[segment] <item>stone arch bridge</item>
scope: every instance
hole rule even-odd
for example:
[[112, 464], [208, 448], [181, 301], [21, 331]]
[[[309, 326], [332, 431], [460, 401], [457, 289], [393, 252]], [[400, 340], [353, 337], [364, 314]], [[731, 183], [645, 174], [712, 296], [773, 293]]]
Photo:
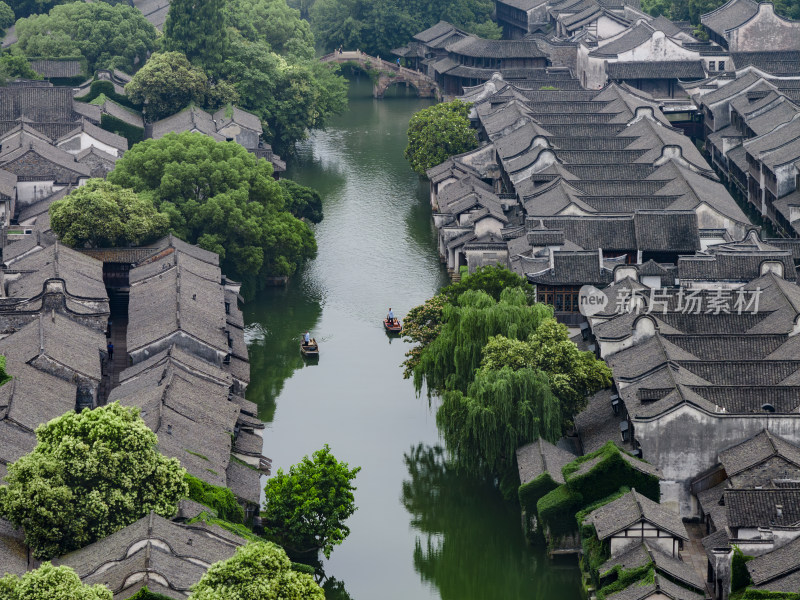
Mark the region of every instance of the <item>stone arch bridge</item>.
[[371, 56], [359, 51], [343, 51], [329, 54], [321, 58], [321, 62], [356, 63], [364, 70], [369, 73], [373, 80], [373, 97], [378, 98], [383, 98], [385, 92], [390, 85], [403, 83], [416, 89], [418, 96], [423, 98], [427, 97], [441, 99], [441, 93], [435, 81], [423, 73]]

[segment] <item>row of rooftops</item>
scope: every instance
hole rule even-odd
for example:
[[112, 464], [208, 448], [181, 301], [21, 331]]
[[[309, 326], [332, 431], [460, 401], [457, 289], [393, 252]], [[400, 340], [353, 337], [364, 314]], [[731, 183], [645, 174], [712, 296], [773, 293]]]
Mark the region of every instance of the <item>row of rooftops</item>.
[[[604, 263], [625, 252], [635, 259], [650, 256], [661, 262], [667, 257], [676, 264], [680, 255], [694, 255], [710, 246], [744, 239], [750, 222], [718, 179], [694, 144], [670, 125], [655, 101], [626, 87], [613, 84], [598, 92], [582, 92], [537, 90], [536, 100], [528, 99], [529, 91], [497, 76], [485, 84], [468, 90], [463, 99], [473, 103], [473, 117], [484, 144], [476, 150], [450, 159], [428, 171], [442, 252], [456, 252], [459, 245], [475, 250], [477, 223], [488, 218], [496, 223], [491, 243], [506, 248], [510, 267], [529, 276], [533, 283], [552, 285], [610, 284], [614, 262]], [[786, 277], [795, 280], [793, 262], [787, 262]], [[713, 256], [703, 252], [693, 264]], [[720, 253], [728, 263], [730, 253]], [[718, 267], [709, 264], [709, 274]]]
[[[249, 364], [238, 300], [238, 285], [222, 276], [217, 255], [169, 236], [145, 248], [78, 251], [30, 236], [28, 241], [13, 242], [4, 249], [4, 267], [0, 272], [0, 354], [6, 357], [6, 370], [13, 378], [0, 389], [0, 476], [8, 465], [35, 447], [35, 427], [68, 411], [114, 401], [139, 408], [141, 416], [158, 437], [159, 451], [177, 459], [191, 474], [211, 484], [228, 487], [248, 508], [259, 504], [261, 474], [269, 471], [269, 460], [262, 456], [261, 422], [255, 405], [243, 397], [249, 381]], [[143, 573], [166, 595], [180, 599], [211, 563], [221, 559], [212, 545], [222, 541], [227, 558], [244, 540], [200, 523], [190, 527], [151, 516], [60, 561], [75, 567], [84, 581], [107, 583], [119, 598], [138, 591], [132, 574]], [[110, 312], [102, 262], [129, 265], [127, 352], [129, 364], [106, 399], [101, 390], [109, 375], [105, 333]], [[0, 522], [0, 556], [7, 571], [18, 572], [33, 567], [17, 534]], [[198, 542], [196, 559], [170, 542], [184, 535]], [[142, 537], [142, 532], [157, 525], [161, 533]], [[175, 568], [164, 574], [159, 569], [165, 560]], [[151, 550], [141, 554], [141, 544], [150, 539]]]

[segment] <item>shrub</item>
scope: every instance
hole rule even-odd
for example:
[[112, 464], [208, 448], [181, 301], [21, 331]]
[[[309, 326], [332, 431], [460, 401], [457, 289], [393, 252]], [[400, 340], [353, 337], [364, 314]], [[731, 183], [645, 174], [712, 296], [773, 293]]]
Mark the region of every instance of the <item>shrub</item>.
[[739, 547], [734, 545], [734, 550], [731, 567], [731, 587], [734, 592], [745, 588], [753, 582], [746, 565], [749, 561], [753, 560], [754, 556], [749, 556], [744, 554]]
[[530, 531], [530, 519], [538, 515], [537, 508], [537, 504], [540, 499], [547, 494], [559, 486], [552, 478], [549, 473], [542, 473], [531, 481], [518, 487], [518, 496], [521, 506], [525, 512], [528, 520], [528, 526], [525, 531]]
[[219, 487], [205, 482], [187, 473], [185, 478], [189, 488], [189, 498], [214, 510], [216, 514], [219, 518], [234, 524], [240, 524], [244, 522], [244, 511], [237, 501], [231, 490], [225, 487]]
[[561, 485], [543, 496], [537, 503], [537, 511], [541, 524], [550, 536], [556, 538], [572, 533], [576, 531], [575, 513], [584, 505], [584, 500], [581, 494], [573, 491], [565, 485]]

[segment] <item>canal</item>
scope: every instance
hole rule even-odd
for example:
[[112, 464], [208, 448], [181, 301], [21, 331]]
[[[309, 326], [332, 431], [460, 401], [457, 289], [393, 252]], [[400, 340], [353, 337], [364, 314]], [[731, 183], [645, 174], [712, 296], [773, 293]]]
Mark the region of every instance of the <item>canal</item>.
[[[268, 289], [244, 306], [252, 375], [247, 397], [259, 405], [261, 418], [267, 423], [264, 451], [273, 461], [273, 469], [288, 467], [328, 443], [336, 457], [362, 469], [356, 481], [358, 510], [350, 520], [351, 534], [324, 565], [329, 581], [328, 599], [399, 600], [580, 599], [577, 567], [550, 563], [541, 552], [526, 547], [520, 528], [519, 508], [502, 500], [493, 488], [468, 480], [445, 466], [435, 423], [435, 403], [415, 395], [412, 383], [403, 379], [401, 365], [408, 346], [384, 333], [381, 321], [390, 306], [399, 315], [433, 295], [448, 280], [437, 255], [426, 184], [412, 173], [403, 157], [406, 128], [412, 113], [431, 104], [397, 90], [397, 96], [373, 101], [370, 82], [364, 78], [352, 81], [349, 111], [299, 147], [297, 156], [290, 165], [288, 177], [318, 190], [324, 198], [324, 220], [315, 227], [320, 253], [286, 288]], [[317, 364], [306, 364], [299, 355], [298, 340], [307, 328], [319, 342], [321, 355]]]

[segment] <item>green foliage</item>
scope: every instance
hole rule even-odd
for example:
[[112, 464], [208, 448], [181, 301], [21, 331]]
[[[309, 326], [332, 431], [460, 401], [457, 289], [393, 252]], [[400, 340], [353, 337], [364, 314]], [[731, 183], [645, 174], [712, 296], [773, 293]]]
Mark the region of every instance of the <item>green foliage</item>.
[[507, 288], [519, 288], [524, 291], [528, 304], [533, 305], [536, 301], [535, 288], [528, 282], [527, 278], [518, 275], [512, 271], [499, 265], [480, 267], [473, 273], [459, 281], [443, 288], [440, 293], [444, 295], [450, 303], [456, 304], [463, 293], [468, 290], [482, 290], [498, 301], [503, 290]]
[[239, 536], [247, 540], [257, 542], [264, 540], [252, 532], [248, 527], [241, 523], [234, 523], [218, 517], [211, 513], [204, 511], [197, 516], [189, 521], [189, 524], [200, 522], [218, 526]]
[[753, 560], [754, 556], [745, 555], [738, 546], [734, 545], [734, 549], [731, 566], [731, 589], [734, 592], [744, 589], [752, 583], [752, 580], [746, 565], [749, 561]]
[[407, 358], [404, 362], [404, 378], [410, 378], [419, 363], [422, 352], [440, 334], [444, 307], [448, 303], [446, 297], [442, 294], [438, 294], [421, 305], [408, 311], [403, 321], [403, 327], [402, 331], [405, 341], [417, 344], [405, 354]]
[[544, 496], [559, 486], [547, 472], [541, 474], [526, 484], [520, 485], [517, 492], [520, 505], [525, 512], [529, 522], [526, 528], [527, 533], [530, 528], [530, 522], [531, 518], [537, 516], [537, 502]]
[[[635, 488], [637, 492], [656, 502], [660, 502], [660, 487], [659, 480], [656, 476], [647, 474], [635, 469], [622, 456], [622, 451], [613, 441], [609, 441], [602, 447], [596, 451], [581, 457], [565, 465], [562, 471], [569, 487], [580, 493], [589, 501], [614, 494], [622, 487]], [[601, 459], [587, 472], [579, 475], [575, 474], [581, 466], [587, 462], [596, 460]], [[629, 457], [633, 461], [639, 461], [635, 457]]]
[[188, 491], [184, 478], [185, 473], [177, 460], [164, 457], [157, 451], [157, 439], [138, 414], [138, 408], [127, 408], [116, 403], [92, 410], [84, 410], [78, 414], [70, 412], [36, 428], [37, 444], [33, 451], [8, 466], [7, 485], [0, 488], [0, 515], [25, 530], [25, 540], [37, 558], [45, 559], [77, 549], [109, 535], [153, 511], [169, 519], [175, 512], [178, 502]]
[[[700, 39], [708, 39], [707, 35], [700, 27], [700, 16], [714, 10], [724, 4], [726, 0], [642, 0], [642, 10], [654, 16], [663, 15], [674, 21], [689, 21], [699, 28], [695, 30], [695, 35], [702, 32]], [[774, 5], [775, 12], [779, 15], [793, 19], [800, 19], [800, 0], [775, 0]]]
[[13, 378], [6, 372], [6, 357], [0, 354], [0, 387], [6, 383]]
[[175, 113], [192, 103], [204, 105], [208, 94], [209, 82], [204, 72], [191, 64], [184, 54], [177, 52], [163, 52], [154, 54], [125, 87], [126, 92], [131, 101], [139, 105], [143, 105], [148, 120], [155, 121]]
[[260, 600], [324, 600], [325, 596], [321, 589], [314, 581], [313, 577], [305, 573], [299, 573], [292, 568], [292, 564], [284, 551], [273, 543], [255, 542], [239, 547], [232, 558], [213, 564], [194, 587], [190, 600], [250, 600], [256, 598]]
[[200, 66], [209, 72], [217, 74], [227, 50], [227, 39], [223, 9], [226, 0], [205, 0], [199, 3], [193, 0], [172, 0], [165, 24], [163, 42], [166, 50], [183, 53], [191, 62]]
[[116, 93], [114, 85], [111, 81], [103, 80], [94, 80], [91, 84], [88, 93], [83, 96], [74, 98], [78, 101], [90, 103], [97, 98], [102, 96], [126, 107], [136, 110], [140, 109], [142, 105], [134, 105], [128, 96]]
[[50, 562], [45, 562], [37, 569], [27, 572], [21, 577], [11, 574], [0, 577], [0, 596], [5, 600], [112, 600], [112, 593], [108, 588], [100, 584], [91, 585], [84, 585], [71, 567], [64, 566], [54, 567]]
[[526, 339], [547, 319], [552, 317], [552, 308], [542, 304], [529, 306], [524, 292], [518, 288], [510, 288], [503, 291], [499, 303], [482, 290], [467, 290], [459, 297], [458, 305], [446, 304], [442, 312], [442, 325], [438, 335], [422, 352], [414, 373], [414, 380], [417, 391], [421, 390], [423, 382], [427, 383], [430, 391], [458, 390], [465, 393], [481, 362], [483, 349], [491, 337], [501, 335], [513, 339]]
[[101, 127], [106, 130], [115, 133], [126, 138], [130, 147], [142, 141], [144, 137], [144, 129], [128, 123], [111, 115], [105, 114], [101, 114]]
[[15, 23], [16, 19], [13, 9], [9, 6], [6, 2], [0, 1], [0, 29], [2, 32], [0, 35], [4, 35], [6, 29], [10, 27]]
[[585, 503], [582, 495], [572, 490], [565, 485], [561, 485], [542, 497], [537, 504], [537, 512], [543, 527], [554, 537], [559, 537], [572, 533], [576, 530], [575, 514]]
[[[9, 0], [7, 3], [17, 18], [21, 18], [26, 17], [32, 14], [46, 13], [55, 6], [73, 1], [75, 0]], [[121, 4], [129, 4], [129, 0], [102, 0], [110, 5]]]
[[132, 191], [101, 179], [90, 179], [85, 185], [77, 188], [64, 198], [53, 203], [49, 210], [53, 230], [63, 244], [73, 247], [110, 247], [143, 245], [166, 235], [169, 229], [169, 216], [156, 210], [151, 200]]
[[32, 69], [28, 60], [26, 57], [11, 54], [6, 52], [0, 56], [0, 77], [3, 81], [14, 79], [25, 79], [40, 80], [44, 78]]
[[645, 585], [653, 582], [655, 574], [655, 570], [652, 562], [642, 566], [630, 569], [623, 569], [618, 566], [615, 569], [618, 576], [617, 580], [597, 591], [597, 596], [598, 600], [604, 600], [613, 594], [618, 592], [634, 584]]
[[566, 326], [551, 318], [544, 322], [523, 341], [511, 339], [502, 335], [498, 335], [488, 340], [483, 350], [482, 370], [496, 370], [508, 367], [515, 369], [534, 369], [547, 373], [552, 392], [559, 400], [563, 431], [571, 426], [573, 417], [586, 407], [589, 396], [611, 384], [611, 371], [603, 361], [597, 359], [593, 353], [582, 351], [570, 340]]
[[154, 593], [149, 591], [145, 585], [142, 589], [128, 600], [173, 600], [166, 596], [159, 594]]
[[574, 516], [579, 530], [583, 551], [582, 564], [584, 572], [588, 572], [597, 590], [601, 587], [600, 581], [606, 574], [599, 572], [599, 567], [610, 557], [610, 545], [608, 541], [602, 542], [598, 539], [594, 525], [589, 523], [584, 523], [586, 516], [595, 510], [617, 499], [630, 491], [630, 488], [622, 487], [613, 494], [587, 504]]
[[228, 0], [225, 9], [226, 24], [238, 30], [244, 38], [252, 42], [261, 42], [267, 44], [272, 51], [278, 54], [308, 60], [314, 59], [314, 38], [308, 21], [302, 19], [298, 10], [289, 7], [284, 0]]
[[281, 179], [279, 183], [283, 189], [287, 210], [299, 219], [304, 219], [312, 223], [319, 223], [323, 218], [322, 199], [318, 192], [311, 188], [303, 186], [289, 179]]
[[303, 554], [320, 550], [329, 558], [334, 546], [341, 543], [351, 532], [344, 522], [356, 511], [353, 492], [357, 489], [351, 484], [361, 467], [349, 469], [348, 464], [337, 460], [330, 452], [330, 448], [326, 445], [316, 452], [311, 459], [306, 455], [300, 463], [291, 467], [288, 474], [281, 469], [269, 480], [265, 488], [266, 497], [262, 518], [265, 534], [294, 554]]
[[532, 369], [513, 370], [505, 369], [479, 372], [465, 394], [457, 390], [444, 392], [442, 404], [437, 412], [437, 425], [449, 449], [460, 465], [472, 473], [478, 474], [485, 470], [503, 476], [509, 476], [515, 469], [515, 452], [517, 448], [540, 437], [556, 442], [561, 430], [558, 402], [550, 391], [546, 375]]
[[75, 2], [56, 6], [48, 14], [36, 15], [17, 21], [16, 32], [19, 40], [15, 47], [20, 53], [29, 56], [78, 57], [82, 56], [87, 60], [89, 73], [99, 68], [119, 68], [131, 73], [137, 62], [142, 63], [155, 48], [157, 32], [138, 9], [124, 4], [112, 5], [106, 2]]
[[328, 51], [340, 46], [351, 50], [360, 49], [376, 56], [389, 57], [391, 49], [406, 45], [415, 34], [443, 20], [450, 22], [479, 36], [500, 39], [501, 29], [492, 21], [493, 3], [487, 0], [440, 0], [433, 2], [418, 0], [317, 0], [311, 6], [308, 0], [292, 0], [291, 5], [307, 13], [318, 45]]
[[408, 134], [408, 143], [404, 155], [414, 171], [420, 175], [425, 176], [427, 170], [442, 163], [450, 157], [477, 148], [478, 144], [477, 132], [470, 126], [469, 115], [471, 104], [455, 100], [451, 102], [438, 104], [422, 110], [413, 115], [409, 123]]
[[332, 115], [343, 113], [347, 105], [347, 81], [338, 74], [338, 66], [324, 64], [314, 60], [299, 60], [274, 54], [267, 43], [250, 41], [237, 32], [230, 30], [230, 51], [222, 69], [227, 80], [232, 83], [240, 97], [240, 103], [242, 107], [258, 115], [266, 124], [265, 137], [279, 154], [291, 153], [295, 141], [305, 139], [308, 129], [324, 127]]
[[229, 488], [216, 486], [203, 481], [187, 473], [185, 478], [188, 486], [188, 498], [202, 504], [214, 510], [219, 518], [235, 524], [240, 524], [244, 522], [244, 511]]
[[235, 142], [218, 142], [202, 133], [170, 134], [158, 140], [147, 140], [131, 148], [118, 162], [108, 178], [111, 182], [134, 190], [151, 198], [157, 209], [170, 215], [170, 230], [183, 239], [219, 254], [223, 272], [254, 286], [267, 275], [292, 275], [301, 263], [316, 254], [316, 243], [309, 227], [286, 211], [281, 187], [272, 177], [272, 166], [265, 160], [257, 158]]

